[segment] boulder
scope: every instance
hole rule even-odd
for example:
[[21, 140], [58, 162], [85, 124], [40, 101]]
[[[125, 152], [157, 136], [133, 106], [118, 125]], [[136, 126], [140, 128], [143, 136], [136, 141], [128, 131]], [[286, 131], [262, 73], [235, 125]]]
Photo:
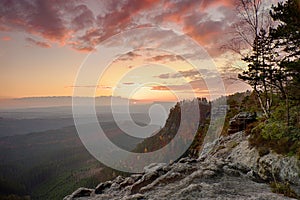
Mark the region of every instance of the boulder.
[[234, 116], [229, 122], [229, 126], [228, 133], [235, 133], [240, 131], [245, 130], [247, 125], [255, 121], [256, 119], [256, 113], [242, 112]]
[[103, 193], [104, 190], [110, 187], [111, 187], [112, 183], [112, 181], [106, 181], [108, 182], [101, 183], [97, 185], [94, 192], [96, 193], [94, 194], [99, 194]]
[[70, 200], [82, 197], [87, 197], [91, 195], [94, 190], [92, 189], [90, 189], [82, 187], [80, 188], [79, 188], [70, 195], [64, 198], [64, 200]]
[[144, 173], [149, 173], [160, 170], [161, 169], [166, 166], [168, 165], [165, 163], [153, 163], [149, 165], [144, 167]]

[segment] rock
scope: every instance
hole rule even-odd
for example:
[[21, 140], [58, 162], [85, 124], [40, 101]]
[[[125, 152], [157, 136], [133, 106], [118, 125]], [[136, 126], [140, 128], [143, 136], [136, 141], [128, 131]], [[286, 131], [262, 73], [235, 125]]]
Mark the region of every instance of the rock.
[[233, 117], [229, 122], [229, 126], [228, 133], [235, 133], [241, 131], [245, 129], [247, 125], [255, 121], [256, 119], [256, 113], [242, 112]]
[[120, 183], [124, 181], [124, 177], [120, 176], [119, 176], [115, 178], [114, 181], [114, 182], [119, 184]]
[[94, 192], [95, 194], [99, 194], [103, 193], [104, 190], [110, 187], [111, 187], [112, 183], [112, 181], [106, 181], [108, 182], [101, 183], [97, 186], [96, 187]]
[[203, 171], [202, 174], [203, 178], [207, 178], [206, 179], [210, 178], [214, 176], [216, 176], [216, 172], [212, 170], [208, 170], [210, 169]]
[[289, 182], [300, 186], [300, 161], [295, 157], [290, 157], [279, 155], [275, 153], [270, 153], [260, 158], [257, 165], [258, 169], [258, 173], [260, 177], [266, 180], [272, 179], [273, 181], [274, 176], [277, 180], [282, 181], [289, 181]]
[[135, 183], [132, 185], [131, 190], [131, 194], [134, 194], [139, 192], [141, 188], [151, 183], [159, 176], [157, 172], [155, 171], [151, 172], [146, 174], [140, 179]]
[[177, 162], [182, 163], [196, 163], [197, 161], [197, 159], [193, 158], [186, 157], [182, 158]]
[[192, 197], [190, 196], [195, 196], [195, 197], [199, 195], [195, 195], [192, 193], [196, 192], [198, 193], [204, 188], [200, 185], [202, 184], [190, 184], [188, 187], [184, 188], [177, 192], [178, 193], [173, 196], [178, 196], [179, 198], [183, 198], [187, 199]]
[[246, 174], [251, 171], [250, 167], [247, 166], [241, 163], [228, 163], [228, 166], [232, 169], [238, 170], [239, 171], [243, 173], [244, 174]]
[[134, 181], [136, 181], [140, 179], [143, 175], [144, 174], [132, 174], [130, 177], [134, 179]]
[[248, 177], [249, 179], [259, 183], [263, 183], [264, 182], [260, 177], [255, 171], [252, 170], [250, 171], [246, 174], [247, 179]]
[[224, 166], [223, 169], [224, 173], [226, 173], [227, 175], [234, 176], [238, 176], [236, 177], [241, 176], [241, 173], [237, 170], [231, 168], [227, 166]]
[[70, 200], [81, 197], [86, 197], [91, 195], [94, 190], [86, 188], [82, 188], [84, 187], [78, 189], [70, 195], [64, 198], [64, 200]]
[[126, 177], [124, 181], [120, 183], [120, 187], [123, 188], [130, 185], [134, 184], [135, 181], [136, 180], [131, 177], [127, 177], [127, 179]]
[[[272, 193], [269, 182], [275, 178], [278, 181], [284, 181], [289, 183], [294, 191], [299, 194], [300, 190], [299, 177], [299, 160], [293, 157], [285, 157], [272, 152], [266, 155], [259, 155], [258, 150], [250, 147], [244, 132], [239, 132], [225, 137], [220, 138], [209, 144], [203, 153], [204, 156], [198, 160], [187, 158], [180, 159], [179, 161], [168, 165], [163, 163], [155, 163], [145, 168], [145, 174], [134, 174], [126, 178], [119, 176], [115, 180], [102, 183], [95, 188], [94, 195], [86, 197], [80, 197], [81, 200], [121, 200], [135, 200], [139, 199], [164, 200], [174, 199], [178, 200], [211, 199], [228, 199], [252, 200], [256, 199], [267, 200], [287, 200], [291, 198], [278, 194]], [[66, 198], [71, 199], [74, 193]]]
[[278, 181], [288, 181], [293, 184], [300, 186], [300, 180], [299, 176], [300, 172], [300, 161], [295, 157], [291, 157], [279, 155], [274, 152], [270, 152], [266, 155], [260, 156], [258, 150], [255, 148], [251, 148], [247, 140], [244, 140], [238, 144], [236, 147], [232, 149], [226, 159], [230, 162], [230, 165], [245, 173], [247, 173], [252, 170], [259, 176], [254, 179], [261, 179], [265, 181], [274, 181], [274, 177]]
[[160, 170], [161, 169], [166, 166], [168, 165], [165, 163], [153, 163], [149, 165], [144, 167], [144, 173], [149, 173]]
[[146, 191], [150, 190], [156, 186], [162, 184], [166, 184], [171, 182], [175, 182], [173, 181], [178, 180], [182, 178], [182, 174], [181, 173], [173, 172], [168, 172], [168, 173], [163, 175], [159, 177], [150, 184], [146, 185], [146, 186], [141, 188], [140, 191], [140, 192], [144, 193]]
[[198, 159], [200, 161], [202, 161], [207, 158], [208, 155], [215, 146], [219, 139], [216, 140], [212, 142], [209, 142], [205, 143], [200, 155]]
[[143, 200], [144, 199], [144, 195], [142, 194], [138, 194], [140, 193], [129, 196], [126, 196], [121, 199], [123, 200]]

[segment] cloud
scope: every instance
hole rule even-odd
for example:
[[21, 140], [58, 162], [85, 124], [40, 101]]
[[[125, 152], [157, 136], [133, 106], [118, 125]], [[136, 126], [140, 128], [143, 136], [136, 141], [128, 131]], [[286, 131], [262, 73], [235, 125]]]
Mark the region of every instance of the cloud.
[[69, 86], [65, 86], [65, 88], [90, 88], [105, 89], [112, 89], [112, 88], [111, 86], [99, 85], [71, 85]]
[[219, 75], [219, 73], [218, 72], [206, 69], [201, 69], [197, 70], [195, 69], [191, 69], [189, 70], [181, 71], [174, 73], [167, 73], [161, 74], [155, 77], [163, 79], [176, 79], [182, 77], [186, 78], [190, 78], [192, 80], [197, 80], [202, 77], [205, 78], [213, 78]]
[[32, 44], [43, 48], [50, 48], [51, 46], [49, 43], [35, 40], [35, 39], [30, 38], [26, 38], [26, 42], [27, 41]]
[[187, 84], [184, 84], [180, 85], [175, 85], [159, 86], [153, 86], [152, 85], [151, 90], [162, 91], [169, 91], [167, 90], [174, 91], [185, 91], [187, 92], [191, 90], [192, 89], [191, 85]]
[[38, 35], [44, 38], [62, 43], [69, 33], [69, 30], [65, 27], [64, 22], [61, 17], [61, 11], [66, 5], [59, 2], [41, 1], [19, 1], [15, 0], [5, 1], [6, 0], [0, 2], [0, 15], [2, 16], [0, 20], [3, 27], [9, 30], [24, 31], [31, 34]]
[[208, 8], [213, 7], [221, 6], [232, 7], [234, 6], [236, 1], [234, 0], [211, 0], [209, 1], [203, 0], [201, 5], [201, 9], [202, 11]]
[[136, 83], [130, 82], [125, 82], [121, 84], [128, 85], [134, 85]]
[[[161, 91], [165, 91], [169, 90], [177, 92], [187, 93], [197, 93], [198, 95], [203, 94], [208, 94], [210, 89], [213, 94], [216, 94], [222, 92], [222, 85], [224, 85], [227, 93], [230, 94], [236, 92], [242, 92], [245, 88], [249, 89], [250, 87], [242, 83], [242, 81], [238, 80], [236, 74], [232, 73], [224, 72], [219, 75], [219, 72], [206, 69], [200, 69], [200, 71], [194, 69], [190, 69], [192, 70], [181, 71], [173, 73], [167, 73], [161, 74], [156, 78], [166, 79], [165, 85], [153, 86], [152, 85], [151, 90]], [[174, 79], [176, 80], [181, 77], [190, 78], [186, 83], [180, 84], [168, 84], [168, 79]], [[208, 89], [208, 83], [209, 84], [209, 91]], [[234, 88], [236, 84], [236, 89]], [[172, 80], [169, 82], [173, 82]]]
[[[104, 5], [106, 9], [106, 13], [102, 13], [96, 16], [96, 24], [98, 28], [92, 28], [86, 31], [85, 34], [78, 38], [77, 38], [80, 45], [85, 46], [90, 46], [94, 47], [102, 41], [106, 39], [111, 36], [131, 28], [139, 27], [144, 24], [136, 24], [134, 21], [134, 17], [143, 11], [149, 9], [155, 5], [160, 0], [125, 0], [121, 1], [117, 0], [107, 1]], [[76, 44], [74, 47], [77, 48]]]
[[5, 36], [0, 39], [3, 41], [10, 41], [11, 39], [11, 37], [7, 36]]
[[1, 25], [0, 30], [13, 31], [18, 31], [28, 33], [28, 34], [38, 36], [48, 41], [61, 44], [59, 45], [66, 45], [73, 36], [81, 30], [83, 30], [87, 27], [92, 26], [95, 20], [93, 14], [87, 6], [69, 1], [60, 1], [56, 0], [50, 1], [33, 0], [31, 1], [5, 0], [0, 2], [0, 23]]
[[159, 55], [148, 58], [147, 61], [154, 62], [162, 61], [165, 62], [170, 61], [170, 62], [178, 60], [182, 60], [182, 58], [181, 57], [176, 55], [171, 55], [167, 54], [165, 55]]
[[245, 91], [245, 88], [251, 90], [251, 87], [243, 82], [239, 80], [235, 80], [223, 79], [223, 83], [218, 81], [220, 80], [212, 77], [207, 80], [209, 84], [211, 84], [209, 88], [208, 86], [204, 80], [205, 79], [196, 79], [183, 84], [173, 85], [175, 84], [167, 84], [162, 86], [160, 85], [151, 87], [151, 90], [158, 91], [172, 91], [175, 93], [191, 94], [201, 96], [206, 96], [213, 95], [211, 96], [226, 95], [222, 93], [224, 92], [222, 88], [223, 88], [222, 84], [224, 84], [224, 87], [226, 94], [232, 94], [232, 93]]
[[[79, 1], [39, 0], [24, 1], [14, 0], [2, 0], [0, 3], [0, 31], [16, 31], [25, 32], [31, 38], [37, 36], [45, 41], [38, 42], [57, 43], [63, 46], [66, 45], [77, 51], [84, 52], [88, 52], [93, 51], [98, 44], [113, 35], [134, 28], [141, 27], [158, 26], [172, 29], [174, 24], [184, 33], [186, 33], [206, 48], [212, 56], [217, 56], [221, 54], [219, 43], [227, 37], [226, 33], [230, 30], [230, 25], [235, 17], [233, 8], [234, 0], [174, 0], [170, 1], [150, 0], [120, 0], [98, 1]], [[155, 35], [153, 39], [161, 37], [159, 35]], [[220, 19], [213, 19], [217, 15]], [[152, 58], [155, 59], [162, 59], [162, 57]], [[181, 41], [171, 41], [174, 43]]]
[[[136, 52], [128, 52], [128, 53], [121, 55], [120, 56], [117, 60], [120, 61], [126, 61], [130, 60], [131, 61], [139, 57], [142, 57], [142, 55]], [[134, 66], [128, 66], [128, 68], [132, 68]]]
[[84, 30], [87, 27], [93, 27], [93, 26], [95, 22], [95, 17], [92, 11], [85, 5], [80, 5], [76, 6], [71, 9], [70, 8], [70, 13], [76, 13], [76, 15], [74, 15], [72, 21], [71, 20], [71, 25], [74, 31]]
[[165, 90], [182, 91], [199, 90], [204, 90], [208, 88], [206, 88], [206, 84], [205, 81], [201, 78], [196, 79], [182, 84], [167, 84], [162, 86], [160, 85], [156, 86], [151, 86], [151, 90]]

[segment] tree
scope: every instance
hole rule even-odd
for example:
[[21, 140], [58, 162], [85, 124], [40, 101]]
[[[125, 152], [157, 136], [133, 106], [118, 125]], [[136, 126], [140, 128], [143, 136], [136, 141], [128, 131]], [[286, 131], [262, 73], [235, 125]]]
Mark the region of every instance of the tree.
[[276, 80], [277, 80], [274, 75], [277, 71], [275, 67], [274, 58], [276, 56], [276, 52], [273, 51], [273, 43], [272, 38], [270, 38], [265, 30], [261, 28], [261, 30], [255, 38], [251, 54], [241, 59], [247, 63], [248, 63], [248, 68], [243, 73], [238, 75], [239, 78], [245, 81], [252, 86], [257, 96], [262, 110], [267, 118], [270, 117], [273, 100], [273, 96], [275, 91], [275, 86], [277, 85]]
[[[238, 77], [250, 84], [253, 88], [257, 95], [262, 109], [267, 117], [269, 117], [271, 112], [273, 94], [277, 93], [286, 102], [287, 118], [287, 124], [289, 124], [289, 98], [300, 96], [299, 92], [300, 74], [299, 60], [300, 52], [300, 3], [296, 0], [288, 0], [284, 3], [280, 3], [276, 6], [272, 6], [272, 11], [269, 12], [274, 22], [277, 22], [277, 26], [262, 27], [258, 33], [259, 22], [258, 19], [259, 5], [261, 5], [261, 1], [257, 0], [240, 0], [240, 2], [245, 11], [243, 17], [245, 22], [250, 26], [255, 36], [252, 46], [252, 52], [241, 59], [248, 63], [248, 68]], [[254, 14], [250, 15], [248, 14], [251, 7]], [[263, 21], [259, 24], [263, 24], [264, 20], [260, 19]]]
[[233, 25], [235, 31], [235, 35], [227, 46], [227, 47], [240, 55], [242, 60], [248, 64], [247, 69], [243, 71], [243, 73], [238, 75], [239, 78], [250, 84], [253, 88], [258, 98], [261, 108], [266, 116], [269, 118], [273, 101], [274, 82], [275, 78], [273, 75], [275, 71], [273, 60], [273, 56], [277, 55], [273, 52], [273, 44], [271, 39], [269, 36], [269, 28], [272, 24], [272, 21], [268, 11], [267, 11], [265, 2], [261, 0], [238, 0], [236, 3], [236, 9], [240, 20]]
[[271, 28], [270, 34], [276, 42], [276, 48], [282, 51], [282, 58], [278, 61], [278, 65], [284, 69], [286, 73], [286, 79], [290, 80], [291, 85], [287, 85], [287, 89], [292, 90], [291, 92], [287, 92], [287, 98], [289, 94], [293, 98], [300, 99], [299, 88], [300, 90], [300, 65], [299, 61], [300, 57], [300, 1], [294, 0], [288, 0], [284, 3], [280, 2], [277, 6], [272, 7], [273, 11], [269, 12], [274, 21], [276, 21], [280, 24], [275, 28]]
[[281, 2], [276, 5], [278, 6], [273, 6], [270, 14], [274, 21], [278, 21], [278, 26], [270, 30], [270, 34], [273, 38], [276, 44], [276, 47], [281, 53], [280, 59], [277, 62], [280, 67], [284, 73], [284, 83], [282, 90], [282, 96], [286, 102], [286, 117], [287, 125], [289, 125], [290, 117], [290, 100], [297, 100], [299, 104], [300, 96], [300, 32], [300, 1], [294, 0], [288, 0], [283, 3]]
[[229, 49], [233, 51], [243, 57], [245, 56], [245, 50], [254, 47], [255, 43], [253, 42], [257, 37], [262, 29], [269, 30], [269, 27], [273, 24], [269, 14], [267, 8], [266, 10], [265, 5], [262, 0], [238, 0], [235, 2], [236, 12], [239, 20], [232, 25], [234, 31], [229, 34], [234, 35], [229, 42], [224, 48]]

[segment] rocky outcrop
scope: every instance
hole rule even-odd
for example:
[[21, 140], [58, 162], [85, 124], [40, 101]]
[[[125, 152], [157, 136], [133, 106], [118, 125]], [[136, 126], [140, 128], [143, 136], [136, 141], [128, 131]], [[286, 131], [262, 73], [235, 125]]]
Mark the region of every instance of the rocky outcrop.
[[65, 200], [69, 200], [79, 198], [86, 197], [90, 196], [93, 191], [94, 191], [93, 189], [83, 188], [79, 188], [70, 195], [64, 198]]
[[[204, 126], [210, 114], [211, 106], [205, 99], [201, 99], [199, 98], [192, 101], [187, 100], [177, 103], [174, 107], [170, 109], [169, 115], [163, 128], [154, 135], [150, 137], [146, 138], [140, 143], [137, 146], [132, 152], [152, 152], [162, 148], [167, 144], [169, 144], [171, 140], [175, 137], [175, 135], [179, 134], [180, 130], [184, 130], [184, 140], [181, 141], [185, 143], [188, 141], [194, 141], [194, 134], [189, 133], [194, 133], [198, 126]], [[181, 146], [174, 143], [172, 146], [172, 150], [175, 152], [181, 149]], [[198, 150], [190, 148], [186, 154], [194, 154]], [[199, 116], [199, 121], [194, 120], [195, 116]], [[199, 143], [202, 142], [200, 138], [198, 138]], [[198, 105], [199, 110], [195, 109]], [[181, 116], [186, 115], [183, 117]]]
[[101, 183], [92, 191], [88, 197], [77, 197], [70, 195], [65, 199], [97, 199], [101, 200], [112, 199], [119, 199], [127, 200], [139, 199], [164, 200], [175, 199], [177, 200], [184, 199], [263, 199], [267, 200], [274, 199], [293, 199], [279, 194], [272, 193], [268, 181], [285, 181], [289, 183], [295, 191], [299, 191], [299, 173], [300, 165], [298, 159], [291, 157], [286, 157], [270, 152], [266, 155], [260, 156], [256, 149], [249, 147], [247, 138], [243, 132], [238, 133], [225, 137], [220, 138], [204, 147], [199, 159], [183, 158], [177, 162], [168, 165], [162, 163], [156, 164], [146, 167], [144, 174], [135, 174], [128, 177], [118, 177], [112, 181]]
[[242, 112], [240, 112], [231, 119], [230, 118], [229, 125], [228, 133], [235, 133], [240, 131], [245, 130], [247, 125], [255, 121], [256, 119], [256, 113]]
[[[295, 157], [291, 157], [285, 156], [272, 152], [268, 152], [264, 155], [259, 155], [257, 148], [251, 148], [249, 144], [248, 139], [243, 132], [238, 132], [238, 133], [216, 140], [214, 145], [206, 156], [212, 158], [225, 159], [233, 166], [240, 170], [245, 171], [245, 169], [250, 174], [255, 172], [262, 181], [287, 181], [294, 185], [300, 185], [300, 161]], [[203, 154], [199, 156], [203, 159], [203, 155]]]

